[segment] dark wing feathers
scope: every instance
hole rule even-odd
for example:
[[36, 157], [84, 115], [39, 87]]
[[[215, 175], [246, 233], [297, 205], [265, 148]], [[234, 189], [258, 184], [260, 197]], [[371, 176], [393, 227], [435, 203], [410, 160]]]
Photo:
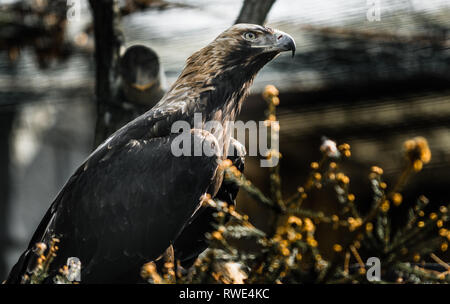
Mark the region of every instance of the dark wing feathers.
[[[216, 221], [214, 217], [216, 210], [215, 208], [208, 206], [201, 206], [194, 215], [178, 237], [173, 245], [176, 259], [181, 261], [181, 265], [185, 268], [190, 267], [201, 253], [208, 247], [208, 241], [206, 237], [206, 233], [209, 233], [216, 229]], [[244, 172], [245, 156], [246, 152], [245, 147], [236, 140], [231, 138], [228, 154], [228, 158], [232, 160], [233, 164], [240, 172]], [[224, 180], [215, 197], [217, 199], [226, 202], [230, 205], [235, 205], [235, 200], [239, 190], [238, 186], [230, 181]]]
[[[125, 142], [119, 138], [114, 138], [94, 152], [72, 177], [63, 189], [42, 221], [21, 261], [11, 273], [9, 283], [19, 279], [18, 274], [22, 274], [29, 261], [29, 251], [36, 242], [49, 239], [55, 231], [61, 238], [60, 251], [51, 270], [54, 274], [63, 265], [68, 257], [74, 256], [79, 257], [82, 263], [82, 281], [87, 283], [92, 282], [132, 282], [139, 279], [139, 267], [144, 263], [160, 255], [176, 237], [197, 208], [200, 198], [206, 191], [212, 182], [218, 165], [216, 156], [208, 157], [173, 157], [169, 146], [176, 134], [170, 136], [146, 139], [135, 139]], [[200, 132], [193, 135], [207, 141], [214, 142], [211, 135]]]

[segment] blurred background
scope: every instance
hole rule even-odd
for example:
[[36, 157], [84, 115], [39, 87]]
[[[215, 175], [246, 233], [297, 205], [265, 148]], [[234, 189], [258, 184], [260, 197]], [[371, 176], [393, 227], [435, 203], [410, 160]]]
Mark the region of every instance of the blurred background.
[[[372, 165], [383, 167], [388, 183], [403, 166], [402, 143], [413, 136], [424, 136], [429, 141], [433, 160], [410, 183], [404, 194], [405, 201], [413, 200], [423, 193], [435, 205], [447, 203], [450, 195], [450, 0], [389, 0], [377, 1], [355, 0], [262, 0], [255, 6], [254, 1], [230, 0], [117, 0], [117, 48], [122, 66], [138, 68], [145, 62], [153, 72], [143, 79], [156, 78], [162, 92], [175, 80], [188, 56], [208, 43], [243, 16], [244, 8], [248, 4], [247, 13], [262, 9], [258, 16], [269, 26], [285, 31], [295, 38], [297, 45], [296, 57], [281, 56], [265, 67], [257, 77], [239, 118], [243, 120], [264, 120], [266, 105], [261, 96], [264, 85], [273, 84], [281, 91], [277, 117], [280, 122], [281, 173], [285, 195], [291, 194], [306, 180], [311, 162], [320, 159], [319, 147], [323, 136], [352, 145], [352, 158], [345, 163], [345, 172], [351, 177], [351, 188], [360, 204], [369, 204], [371, 196], [368, 174]], [[93, 11], [99, 19], [106, 18], [100, 7], [86, 1], [2, 0], [0, 7], [0, 278], [4, 278], [27, 244], [43, 215], [62, 186], [93, 149], [101, 136], [96, 133], [97, 114], [104, 110], [96, 104], [100, 92], [95, 80], [101, 79], [94, 54], [98, 23], [93, 22]], [[145, 85], [144, 81], [118, 65], [114, 75], [120, 80], [111, 82], [112, 99], [121, 99], [113, 106], [112, 119], [121, 124], [133, 115], [151, 107], [158, 99], [158, 94], [148, 99], [144, 93], [126, 88], [129, 83]], [[270, 214], [241, 192], [238, 198], [238, 208], [249, 215], [255, 225], [263, 229]], [[245, 172], [248, 178], [263, 189], [267, 189], [267, 170], [260, 168], [258, 157], [248, 157]], [[137, 44], [146, 45], [157, 54], [149, 55], [124, 56], [126, 48]], [[320, 210], [331, 208], [326, 197], [316, 197], [306, 202], [308, 206]], [[130, 99], [152, 101], [132, 103]], [[107, 23], [99, 28], [109, 29]]]

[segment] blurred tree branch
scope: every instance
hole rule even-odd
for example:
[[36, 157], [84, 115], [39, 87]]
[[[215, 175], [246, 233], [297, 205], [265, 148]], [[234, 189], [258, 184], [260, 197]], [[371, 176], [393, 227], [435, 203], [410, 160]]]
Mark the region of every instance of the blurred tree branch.
[[109, 109], [113, 106], [113, 99], [112, 86], [117, 76], [116, 72], [117, 68], [120, 48], [122, 42], [121, 35], [118, 28], [118, 17], [119, 19], [117, 0], [90, 0], [89, 2], [92, 10], [95, 36], [96, 83], [97, 113], [97, 120], [95, 134], [95, 147], [99, 145], [109, 134], [107, 134], [110, 121]]
[[262, 25], [265, 22], [267, 15], [275, 1], [276, 0], [245, 0], [242, 7], [239, 15], [235, 23], [249, 23], [258, 24]]

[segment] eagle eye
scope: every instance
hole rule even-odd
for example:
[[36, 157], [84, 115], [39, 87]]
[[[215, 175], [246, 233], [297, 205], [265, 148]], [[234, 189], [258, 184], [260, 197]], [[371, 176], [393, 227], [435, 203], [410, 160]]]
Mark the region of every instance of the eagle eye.
[[255, 33], [251, 32], [247, 32], [243, 34], [244, 39], [245, 39], [249, 41], [253, 41], [256, 40], [257, 36]]

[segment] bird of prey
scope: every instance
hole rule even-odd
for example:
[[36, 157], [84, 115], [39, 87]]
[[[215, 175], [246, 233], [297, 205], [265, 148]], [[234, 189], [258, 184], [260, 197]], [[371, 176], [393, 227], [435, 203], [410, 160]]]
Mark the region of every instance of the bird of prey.
[[[252, 24], [237, 24], [226, 30], [209, 44], [189, 57], [178, 79], [155, 106], [114, 133], [92, 153], [70, 178], [57, 196], [36, 230], [27, 248], [11, 271], [6, 283], [21, 283], [24, 275], [33, 270], [33, 248], [38, 242], [49, 243], [54, 236], [60, 239], [58, 253], [50, 267], [47, 282], [52, 283], [53, 278], [70, 257], [77, 257], [81, 262], [81, 283], [127, 283], [140, 282], [140, 266], [161, 256], [169, 246], [173, 246], [175, 257], [188, 267], [207, 246], [204, 233], [212, 229], [213, 210], [201, 206], [201, 197], [206, 193], [233, 204], [238, 188], [223, 181], [223, 171], [219, 170], [221, 161], [229, 157], [239, 169], [243, 168], [244, 147], [230, 137], [224, 122], [235, 120], [257, 72], [267, 63], [283, 51], [295, 51], [294, 39], [286, 33], [266, 27]], [[182, 120], [193, 126], [195, 113], [202, 115], [202, 123], [214, 120], [224, 124], [222, 141], [224, 145], [219, 145], [216, 136], [200, 127], [190, 129], [193, 140], [210, 146], [214, 152], [211, 156], [173, 156], [171, 145], [178, 134], [171, 131], [173, 122]], [[236, 155], [227, 155], [234, 150]]]

